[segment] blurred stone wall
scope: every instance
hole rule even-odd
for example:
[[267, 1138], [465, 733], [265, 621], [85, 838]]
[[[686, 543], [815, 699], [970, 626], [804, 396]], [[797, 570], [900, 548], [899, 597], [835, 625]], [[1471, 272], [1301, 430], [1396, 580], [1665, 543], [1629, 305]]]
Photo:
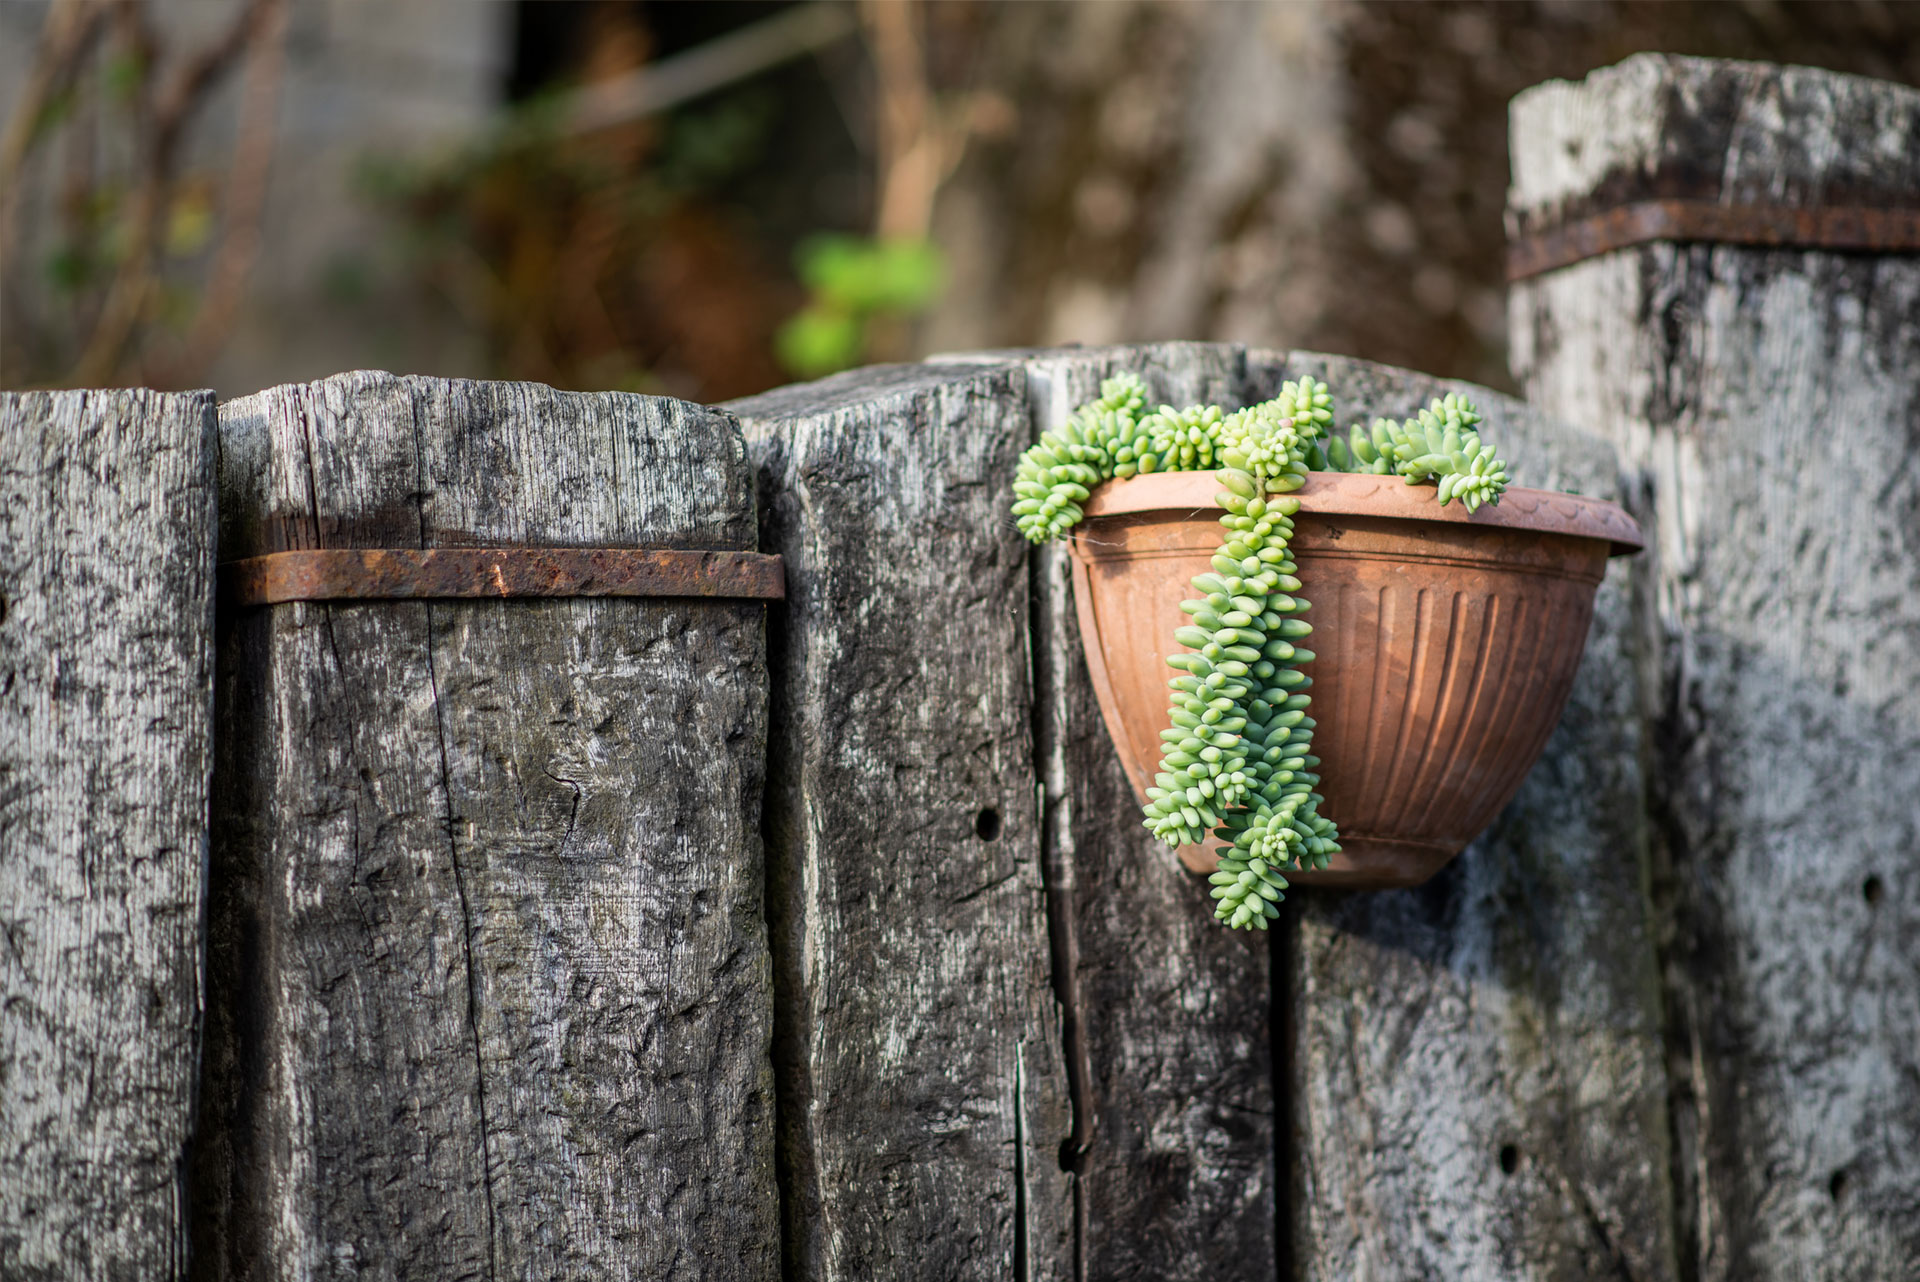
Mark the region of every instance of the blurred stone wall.
[[956, 285], [925, 331], [932, 349], [1168, 338], [1235, 340], [1336, 351], [1506, 388], [1502, 206], [1507, 182], [1506, 102], [1524, 87], [1552, 78], [1576, 78], [1644, 49], [1798, 63], [1920, 85], [1920, 5], [1906, 0], [1758, 0], [1686, 5], [1655, 0], [1315, 0], [1281, 4], [1193, 4], [1172, 0], [1113, 0], [1095, 5], [991, 3], [969, 74], [1016, 105], [1019, 123], [1000, 140], [979, 140], [942, 198], [936, 235], [954, 257]]

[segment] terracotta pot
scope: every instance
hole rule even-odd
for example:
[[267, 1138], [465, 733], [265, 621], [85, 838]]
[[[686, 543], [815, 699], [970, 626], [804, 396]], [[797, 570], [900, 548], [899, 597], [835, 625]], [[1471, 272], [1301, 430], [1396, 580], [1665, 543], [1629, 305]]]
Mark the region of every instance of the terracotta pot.
[[[1638, 525], [1615, 504], [1577, 496], [1517, 488], [1471, 516], [1458, 503], [1440, 507], [1430, 486], [1411, 487], [1396, 477], [1315, 473], [1301, 492], [1293, 549], [1312, 625], [1311, 706], [1326, 815], [1339, 824], [1343, 851], [1326, 871], [1287, 874], [1292, 881], [1359, 888], [1410, 886], [1427, 880], [1487, 826], [1516, 791], [1557, 723], [1580, 659], [1606, 559], [1642, 547]], [[1087, 660], [1105, 721], [1140, 798], [1157, 771], [1168, 703], [1166, 657], [1194, 576], [1206, 572], [1223, 535], [1213, 497], [1221, 488], [1212, 473], [1169, 473], [1106, 483], [1094, 492], [1073, 541], [1074, 590]], [[1196, 873], [1212, 871], [1211, 846], [1182, 848], [1181, 860]]]

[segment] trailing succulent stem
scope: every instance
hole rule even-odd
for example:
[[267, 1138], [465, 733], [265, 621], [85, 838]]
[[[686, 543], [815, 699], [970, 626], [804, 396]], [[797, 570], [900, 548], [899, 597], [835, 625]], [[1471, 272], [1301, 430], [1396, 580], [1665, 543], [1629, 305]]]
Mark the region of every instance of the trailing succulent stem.
[[1143, 412], [1147, 391], [1137, 376], [1121, 374], [1028, 452], [1019, 466], [1013, 511], [1023, 535], [1037, 543], [1060, 537], [1080, 520], [1092, 489], [1106, 479], [1163, 471], [1214, 470], [1225, 490], [1216, 496], [1226, 537], [1213, 558], [1213, 571], [1191, 580], [1199, 597], [1181, 604], [1191, 621], [1174, 633], [1186, 650], [1168, 657], [1172, 698], [1161, 764], [1144, 810], [1145, 826], [1172, 847], [1203, 842], [1210, 832], [1223, 842], [1211, 880], [1218, 918], [1233, 928], [1267, 928], [1288, 885], [1282, 869], [1324, 868], [1339, 848], [1337, 829], [1319, 810], [1317, 759], [1311, 752], [1310, 679], [1299, 669], [1315, 656], [1299, 644], [1312, 631], [1289, 543], [1300, 502], [1291, 495], [1313, 470], [1394, 473], [1414, 484], [1436, 481], [1442, 504], [1458, 496], [1471, 510], [1498, 499], [1506, 484], [1505, 467], [1473, 431], [1481, 417], [1465, 399], [1451, 394], [1400, 425], [1378, 419], [1370, 433], [1354, 427], [1349, 442], [1326, 438], [1332, 400], [1325, 385], [1310, 378], [1286, 383], [1276, 399], [1229, 414], [1214, 405]]

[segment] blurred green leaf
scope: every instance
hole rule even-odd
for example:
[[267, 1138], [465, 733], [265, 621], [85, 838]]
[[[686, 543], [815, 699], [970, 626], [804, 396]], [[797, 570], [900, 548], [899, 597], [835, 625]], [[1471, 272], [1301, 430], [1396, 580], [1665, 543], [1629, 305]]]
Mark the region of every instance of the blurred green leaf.
[[861, 313], [888, 311], [908, 313], [920, 311], [936, 300], [945, 282], [945, 261], [939, 249], [929, 242], [915, 240], [877, 241], [859, 237], [836, 235], [811, 238], [800, 247], [797, 263], [801, 279], [819, 299]]
[[178, 195], [169, 208], [164, 235], [164, 251], [172, 257], [187, 257], [202, 250], [211, 239], [215, 223], [214, 207], [204, 190], [190, 188]]
[[67, 293], [77, 293], [86, 288], [97, 276], [97, 265], [95, 260], [85, 247], [71, 244], [62, 246], [49, 255], [44, 266], [49, 280], [57, 290]]
[[759, 93], [740, 93], [708, 110], [676, 112], [669, 120], [659, 162], [665, 183], [677, 189], [706, 190], [726, 181], [758, 160], [775, 110], [772, 97]]
[[103, 85], [109, 99], [117, 105], [127, 105], [135, 99], [147, 76], [148, 66], [146, 59], [136, 50], [124, 50], [118, 52], [107, 62], [103, 72]]
[[77, 104], [77, 95], [73, 89], [67, 88], [50, 96], [42, 106], [29, 131], [30, 142], [36, 144], [72, 114]]
[[856, 365], [869, 355], [870, 320], [914, 316], [937, 300], [946, 280], [945, 259], [938, 247], [924, 240], [879, 240], [842, 234], [815, 236], [802, 244], [796, 256], [796, 267], [811, 296], [806, 308], [787, 322], [777, 337], [777, 354], [789, 371], [801, 377], [814, 377]]
[[859, 362], [863, 350], [864, 326], [857, 316], [828, 304], [815, 303], [789, 319], [776, 334], [776, 352], [783, 365], [800, 377], [813, 378], [851, 367]]

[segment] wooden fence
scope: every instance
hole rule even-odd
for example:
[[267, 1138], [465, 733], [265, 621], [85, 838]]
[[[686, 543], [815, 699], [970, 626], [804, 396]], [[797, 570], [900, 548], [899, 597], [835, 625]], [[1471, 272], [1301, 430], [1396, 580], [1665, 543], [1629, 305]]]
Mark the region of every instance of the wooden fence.
[[[0, 1278], [121, 1278], [1756, 1279], [1920, 1278], [1920, 468], [1920, 259], [1893, 246], [1713, 243], [1689, 233], [1595, 249], [1623, 206], [1675, 201], [1784, 210], [1920, 208], [1920, 93], [1824, 73], [1647, 56], [1515, 103], [1516, 266], [1572, 243], [1584, 254], [1514, 286], [1515, 364], [1534, 404], [1473, 388], [1524, 483], [1621, 499], [1649, 529], [1649, 553], [1610, 570], [1572, 701], [1541, 762], [1496, 826], [1428, 886], [1396, 893], [1297, 893], [1268, 937], [1218, 929], [1198, 885], [1145, 834], [1093, 699], [1060, 550], [1028, 548], [1005, 513], [1019, 452], [1111, 371], [1138, 370], [1160, 400], [1247, 404], [1306, 372], [1334, 386], [1343, 421], [1406, 411], [1458, 384], [1340, 357], [1209, 344], [983, 353], [852, 373], [711, 409], [658, 398], [358, 373], [236, 400], [133, 392], [7, 394], [0, 413]], [[498, 547], [670, 547], [784, 557], [785, 602], [693, 597], [215, 602], [215, 563], [280, 551]]]

